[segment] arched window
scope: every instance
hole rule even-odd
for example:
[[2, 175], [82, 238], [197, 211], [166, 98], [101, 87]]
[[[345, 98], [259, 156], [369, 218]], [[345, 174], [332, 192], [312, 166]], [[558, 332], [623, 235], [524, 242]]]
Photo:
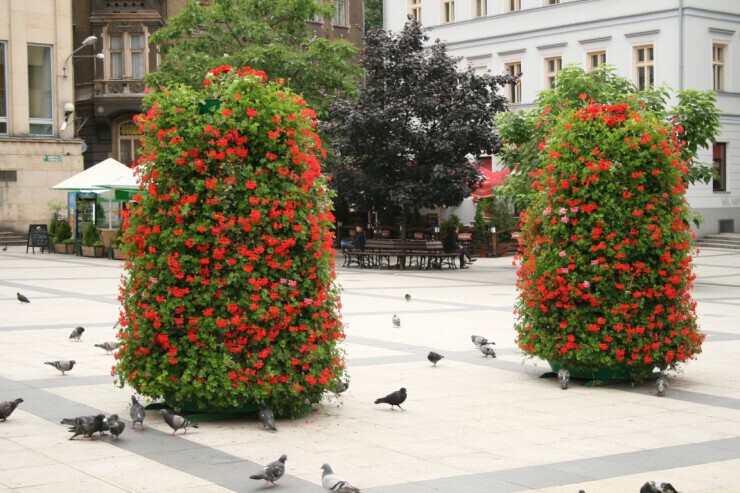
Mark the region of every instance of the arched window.
[[122, 163], [129, 165], [134, 164], [140, 155], [139, 152], [139, 148], [141, 141], [141, 133], [137, 124], [131, 121], [120, 123], [118, 134], [118, 160]]

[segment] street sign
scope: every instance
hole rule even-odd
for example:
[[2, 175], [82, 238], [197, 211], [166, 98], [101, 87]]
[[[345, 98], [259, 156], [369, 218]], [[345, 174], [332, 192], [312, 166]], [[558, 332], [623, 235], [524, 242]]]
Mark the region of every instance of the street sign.
[[61, 162], [62, 160], [62, 156], [58, 155], [44, 155], [43, 157], [43, 161], [46, 162]]

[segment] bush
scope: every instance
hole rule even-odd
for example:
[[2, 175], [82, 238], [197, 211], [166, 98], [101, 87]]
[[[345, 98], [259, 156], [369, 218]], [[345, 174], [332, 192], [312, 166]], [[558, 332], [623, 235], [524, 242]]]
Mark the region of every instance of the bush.
[[72, 236], [72, 231], [68, 221], [64, 220], [57, 220], [56, 223], [53, 239], [54, 243], [62, 243], [71, 238]]
[[82, 239], [82, 245], [89, 247], [96, 246], [100, 241], [100, 231], [94, 223], [88, 223], [85, 228]]
[[447, 232], [450, 227], [464, 227], [461, 221], [457, 215], [453, 213], [441, 223], [440, 228], [440, 233], [444, 236]]
[[[163, 87], [145, 98], [146, 112], [136, 118], [143, 132], [144, 151], [138, 170], [146, 195], [140, 194], [124, 216], [123, 246], [128, 274], [121, 288], [121, 345], [115, 370], [120, 382], [153, 399], [163, 398], [171, 405], [187, 402], [209, 410], [242, 408], [264, 400], [280, 415], [295, 416], [305, 412], [344, 376], [344, 358], [338, 344], [344, 337], [333, 263], [331, 198], [319, 164], [325, 153], [315, 128], [316, 116], [300, 97], [278, 83], [266, 82], [265, 74], [246, 68], [238, 70], [223, 66], [211, 71], [200, 91], [184, 86]], [[218, 98], [216, 111], [200, 110], [201, 102]]]

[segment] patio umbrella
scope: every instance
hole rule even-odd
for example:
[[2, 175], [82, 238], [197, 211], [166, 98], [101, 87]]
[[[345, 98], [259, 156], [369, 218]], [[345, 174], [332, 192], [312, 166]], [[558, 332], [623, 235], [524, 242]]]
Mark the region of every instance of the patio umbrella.
[[507, 169], [493, 171], [485, 167], [479, 167], [479, 172], [485, 176], [484, 180], [478, 188], [470, 194], [477, 198], [484, 198], [492, 195], [494, 186], [502, 185], [506, 176], [511, 172]]
[[134, 176], [134, 170], [112, 158], [109, 158], [51, 187], [52, 190], [67, 190], [74, 191], [89, 190], [99, 192], [110, 190], [112, 191], [109, 201], [109, 228], [112, 228], [112, 201], [115, 194], [115, 190], [139, 190], [138, 179]]

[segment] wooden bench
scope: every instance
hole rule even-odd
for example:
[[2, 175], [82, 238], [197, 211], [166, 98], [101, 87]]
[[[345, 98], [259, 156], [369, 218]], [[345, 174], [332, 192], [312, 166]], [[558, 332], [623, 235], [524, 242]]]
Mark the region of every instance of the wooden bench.
[[361, 268], [381, 268], [385, 267], [402, 269], [415, 267], [420, 269], [437, 268], [441, 269], [445, 266], [455, 269], [457, 268], [456, 260], [460, 255], [456, 253], [447, 253], [443, 251], [442, 242], [438, 241], [408, 240], [367, 240], [363, 251], [351, 250], [342, 250], [345, 259], [342, 266], [348, 267], [355, 265]]

